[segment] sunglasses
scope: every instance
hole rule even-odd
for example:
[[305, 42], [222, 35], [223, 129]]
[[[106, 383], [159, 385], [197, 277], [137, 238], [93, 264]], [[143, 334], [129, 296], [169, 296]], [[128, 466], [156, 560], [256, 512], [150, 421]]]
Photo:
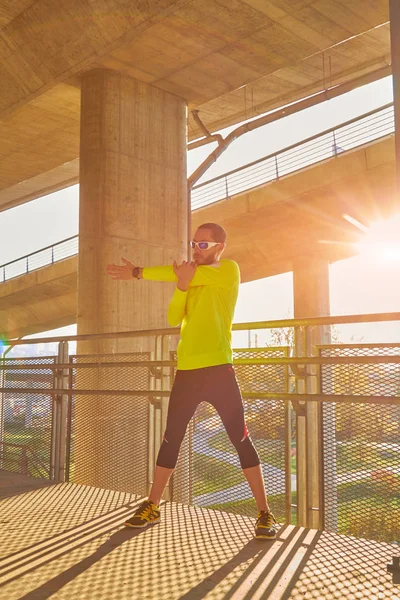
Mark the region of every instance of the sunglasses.
[[211, 242], [203, 241], [197, 242], [193, 240], [190, 243], [191, 248], [194, 249], [197, 247], [201, 250], [206, 250], [219, 244], [219, 242]]

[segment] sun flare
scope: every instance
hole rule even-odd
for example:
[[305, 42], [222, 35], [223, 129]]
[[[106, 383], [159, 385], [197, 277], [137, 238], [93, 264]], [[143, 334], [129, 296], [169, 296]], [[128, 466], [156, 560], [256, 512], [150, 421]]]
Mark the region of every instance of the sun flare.
[[360, 255], [370, 259], [381, 260], [396, 260], [400, 261], [400, 214], [398, 214], [386, 221], [380, 221], [375, 223], [365, 232], [357, 246]]

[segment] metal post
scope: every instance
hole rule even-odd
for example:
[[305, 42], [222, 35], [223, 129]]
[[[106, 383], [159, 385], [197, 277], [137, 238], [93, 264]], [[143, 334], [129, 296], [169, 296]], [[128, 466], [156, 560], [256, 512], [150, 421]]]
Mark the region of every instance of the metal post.
[[276, 154], [275, 157], [275, 164], [276, 176], [276, 180], [279, 180], [279, 175], [278, 162], [278, 158]]
[[[147, 451], [147, 494], [149, 495], [153, 480], [153, 476], [155, 465], [155, 406], [154, 399], [150, 399], [148, 406], [148, 429], [147, 444], [148, 442]], [[155, 370], [150, 368], [149, 383], [149, 390], [156, 390], [156, 383]], [[150, 354], [150, 360], [155, 360], [155, 353], [153, 350]]]
[[[69, 369], [60, 369], [55, 371], [55, 375], [54, 388], [60, 390], [60, 393], [55, 395], [53, 399], [52, 438], [51, 448], [50, 471], [50, 479], [59, 482], [65, 481], [66, 469], [67, 444], [68, 418], [68, 396], [62, 393], [63, 390], [68, 389], [69, 373]], [[61, 363], [66, 363], [69, 361], [68, 350], [68, 342], [59, 342], [58, 354], [56, 362]]]
[[[55, 479], [56, 449], [57, 431], [56, 433], [58, 419], [57, 415], [58, 409], [58, 404], [54, 395], [51, 402], [51, 431], [50, 454], [50, 472], [49, 476], [50, 480], [54, 481]], [[54, 368], [53, 375], [53, 388], [58, 390], [59, 386], [59, 379], [58, 370]], [[58, 362], [58, 358], [56, 357], [54, 362]]]
[[[307, 473], [306, 450], [306, 433], [305, 402], [293, 402], [293, 407], [296, 413], [296, 524], [299, 526], [307, 526]], [[296, 357], [306, 356], [305, 332], [303, 327], [295, 327], [295, 338], [294, 342]], [[304, 373], [296, 372], [296, 394], [305, 394], [306, 386]]]
[[[63, 394], [60, 398], [61, 409], [60, 410], [60, 432], [59, 461], [59, 481], [65, 481], [66, 468], [67, 444], [68, 418], [68, 394]], [[69, 351], [68, 342], [60, 342], [61, 362], [65, 364], [69, 362]], [[69, 378], [69, 369], [65, 367], [60, 375], [61, 379], [61, 390], [68, 390]]]
[[[162, 441], [166, 423], [166, 416], [168, 405], [168, 398], [157, 397], [157, 390], [164, 389], [163, 379], [164, 377], [164, 369], [156, 366], [152, 372], [150, 383], [151, 389], [154, 389], [154, 395], [152, 403], [149, 406], [149, 426], [148, 431], [149, 435], [148, 444], [148, 491], [149, 493], [153, 480], [156, 460]], [[151, 359], [158, 361], [163, 360], [164, 344], [162, 336], [156, 336], [154, 350], [151, 354]], [[170, 500], [170, 487], [167, 487], [163, 495], [163, 500]]]
[[333, 136], [333, 153], [334, 157], [337, 157], [338, 154], [337, 149], [336, 138], [335, 131], [332, 132]]
[[[297, 411], [297, 422], [298, 428], [297, 435], [299, 467], [298, 482], [298, 515], [301, 520], [298, 525], [314, 528], [321, 529], [323, 522], [323, 507], [322, 503], [324, 482], [323, 449], [328, 450], [327, 446], [323, 447], [324, 416], [323, 409], [318, 402], [312, 400], [312, 396], [318, 392], [318, 372], [315, 365], [307, 365], [301, 369], [301, 375], [303, 379], [298, 382], [303, 388], [298, 392], [306, 394], [307, 400], [302, 412]], [[293, 261], [293, 277], [294, 307], [295, 317], [304, 318], [315, 316], [329, 316], [329, 266], [327, 262], [316, 255], [297, 256]], [[320, 344], [329, 343], [329, 331], [322, 326], [317, 326], [305, 329], [301, 346], [302, 356], [313, 357], [317, 351]]]
[[[332, 532], [338, 532], [338, 501], [337, 478], [337, 460], [336, 437], [336, 405], [331, 402], [326, 402], [321, 404], [321, 422], [320, 427], [322, 432], [321, 449], [321, 454], [322, 458], [321, 463], [323, 470], [322, 474], [323, 486], [321, 486], [321, 496], [320, 500], [322, 528]], [[326, 382], [323, 387], [323, 374], [329, 382], [334, 381], [334, 371], [331, 365], [325, 365], [322, 372], [322, 365], [317, 365], [317, 394], [329, 393], [334, 394], [335, 390], [330, 382], [327, 390]], [[318, 347], [317, 355], [321, 357], [321, 351]], [[329, 369], [330, 376], [326, 376]]]
[[[318, 366], [309, 364], [306, 368], [307, 375], [306, 384], [306, 393], [310, 394], [309, 399], [306, 405], [306, 435], [307, 487], [307, 527], [322, 529], [322, 521], [323, 505], [322, 507], [324, 473], [322, 459], [323, 455], [322, 450], [322, 438], [323, 432], [322, 425], [321, 404], [311, 401], [312, 395], [318, 393], [317, 384], [317, 370]], [[318, 342], [323, 335], [320, 327], [310, 328], [306, 327], [307, 353], [307, 357], [315, 356], [316, 348], [316, 340]]]
[[[155, 443], [154, 462], [154, 469], [155, 467], [155, 463], [162, 443], [164, 432], [163, 421], [164, 423], [163, 414], [163, 398], [159, 397], [155, 405], [155, 435], [154, 439]], [[155, 356], [157, 361], [162, 360], [162, 336], [156, 336], [156, 343]], [[161, 390], [162, 388], [162, 378], [161, 369], [157, 367], [156, 389]], [[168, 486], [164, 493], [163, 498], [166, 500], [170, 500], [169, 490]]]
[[[160, 418], [161, 432], [160, 447], [161, 445], [166, 427], [169, 402], [169, 397], [162, 397], [160, 400]], [[169, 336], [160, 336], [159, 356], [159, 360], [169, 360], [170, 356], [169, 341]], [[160, 388], [162, 390], [171, 390], [170, 379], [170, 368], [161, 367]], [[165, 491], [165, 499], [171, 500], [172, 498], [173, 483], [175, 475], [173, 475], [170, 479], [169, 485]]]
[[[285, 399], [284, 404], [284, 412], [285, 434], [285, 488], [286, 492], [285, 513], [285, 519], [287, 524], [292, 524], [292, 480], [291, 457], [292, 427], [291, 402]], [[289, 392], [289, 386], [287, 386], [286, 392]]]
[[396, 169], [397, 179], [397, 188], [400, 195], [400, 4], [399, 0], [389, 0], [390, 25], [391, 37], [391, 47], [393, 86], [394, 98], [395, 132]]
[[29, 472], [28, 466], [27, 447], [22, 445], [21, 450], [20, 469], [20, 473], [25, 476], [27, 476]]
[[[73, 397], [68, 395], [67, 404], [68, 402], [67, 421], [66, 444], [65, 474], [65, 481], [69, 482], [70, 480], [71, 452], [72, 448], [72, 437], [73, 433], [72, 430], [73, 408]], [[72, 390], [73, 386], [73, 360], [74, 359], [70, 358], [71, 367], [68, 372], [68, 388]]]
[[225, 181], [226, 195], [226, 199], [229, 199], [229, 192], [228, 183], [228, 179], [229, 178], [225, 177]]

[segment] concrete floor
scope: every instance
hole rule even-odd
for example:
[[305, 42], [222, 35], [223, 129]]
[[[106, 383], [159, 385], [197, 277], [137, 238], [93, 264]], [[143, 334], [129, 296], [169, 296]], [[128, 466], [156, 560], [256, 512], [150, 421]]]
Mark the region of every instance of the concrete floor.
[[124, 529], [121, 525], [126, 517], [131, 514], [141, 499], [126, 493], [92, 488], [67, 483], [54, 485], [0, 472], [0, 600], [40, 600], [51, 598], [62, 600], [196, 600], [204, 598], [211, 600], [302, 600], [306, 599], [323, 600], [343, 599], [394, 600], [400, 598], [400, 586], [393, 585], [391, 575], [386, 572], [386, 566], [397, 552], [395, 546], [291, 526], [282, 526], [276, 541], [264, 542], [253, 539], [253, 519], [191, 506], [168, 503], [162, 508], [163, 518], [161, 523], [143, 531]]

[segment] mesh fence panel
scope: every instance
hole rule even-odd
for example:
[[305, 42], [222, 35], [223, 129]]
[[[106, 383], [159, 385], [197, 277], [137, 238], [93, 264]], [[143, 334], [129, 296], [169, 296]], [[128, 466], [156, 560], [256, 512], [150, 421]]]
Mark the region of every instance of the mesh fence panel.
[[[0, 468], [4, 470], [40, 478], [50, 478], [50, 474], [52, 423], [52, 397], [44, 393], [22, 393], [25, 388], [52, 388], [54, 384], [53, 370], [46, 366], [55, 363], [55, 357], [37, 357], [33, 358], [7, 358], [3, 361], [6, 367], [18, 366], [23, 368], [18, 370], [9, 368], [4, 371], [4, 388], [20, 388], [21, 392], [4, 392], [3, 399], [3, 442], [0, 448]], [[40, 369], [32, 369], [32, 366], [40, 366]]]
[[[327, 403], [324, 407], [324, 436], [332, 442], [325, 446], [324, 466], [325, 486], [325, 528], [345, 534], [391, 542], [400, 540], [400, 407], [392, 404]], [[400, 388], [400, 364], [341, 364], [337, 365], [322, 365], [321, 370], [321, 385], [323, 393], [329, 394], [398, 396]], [[325, 357], [346, 356], [396, 356], [400, 354], [400, 345], [355, 345], [320, 348], [320, 354]]]
[[[103, 488], [147, 495], [164, 428], [168, 398], [159, 393], [158, 389], [169, 390], [175, 373], [175, 368], [127, 364], [152, 360], [153, 352], [140, 352], [72, 356], [68, 388], [87, 394], [72, 393], [69, 403], [69, 431], [70, 449], [67, 472], [70, 481]], [[322, 414], [325, 528], [330, 531], [390, 542], [399, 540], [400, 488], [400, 407], [395, 404], [344, 402], [322, 402]], [[289, 504], [296, 505], [296, 432], [289, 401], [280, 395], [294, 391], [288, 366], [280, 364], [237, 364], [242, 358], [251, 360], [289, 357], [289, 347], [242, 348], [234, 351], [236, 376], [242, 392], [247, 426], [261, 460], [269, 501], [279, 521], [285, 522]], [[210, 404], [202, 403], [188, 429], [171, 486], [172, 500], [252, 516], [256, 509], [249, 487], [243, 476], [237, 455], [214, 408]], [[4, 427], [0, 469], [49, 478], [51, 467], [53, 406], [50, 393], [23, 394], [25, 388], [54, 388], [53, 366], [56, 357], [6, 358], [6, 366], [23, 365], [23, 370], [5, 369], [4, 389], [20, 388], [21, 392], [5, 392], [3, 405]], [[324, 394], [398, 397], [400, 388], [400, 365], [388, 362], [384, 364], [323, 364], [320, 369], [320, 392]], [[351, 344], [319, 347], [321, 357], [400, 356], [400, 344]], [[273, 394], [272, 398], [259, 398], [262, 393]]]
[[[73, 364], [71, 385], [73, 390], [93, 390], [101, 393], [84, 395], [71, 395], [70, 416], [71, 443], [69, 465], [69, 480], [75, 482], [110, 489], [145, 495], [148, 491], [148, 472], [149, 398], [139, 394], [128, 394], [133, 391], [148, 390], [152, 388], [152, 374], [148, 367], [133, 366], [119, 367], [101, 366], [101, 363], [119, 363], [150, 360], [151, 356], [149, 352], [135, 353], [73, 356], [69, 358]], [[93, 363], [93, 367], [80, 368], [79, 363]], [[128, 393], [122, 394], [105, 393], [105, 390]]]

